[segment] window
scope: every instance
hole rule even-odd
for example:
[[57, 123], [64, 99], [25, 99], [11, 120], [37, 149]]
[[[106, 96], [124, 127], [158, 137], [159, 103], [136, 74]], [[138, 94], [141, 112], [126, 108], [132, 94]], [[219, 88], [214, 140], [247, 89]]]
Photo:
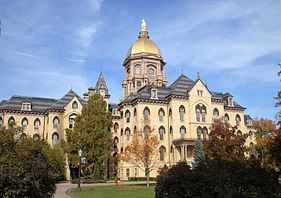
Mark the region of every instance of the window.
[[219, 117], [219, 112], [217, 108], [216, 107], [213, 111], [213, 118], [218, 119]]
[[123, 153], [123, 147], [121, 147], [120, 152], [122, 155]]
[[237, 134], [238, 136], [242, 136], [242, 132], [239, 130], [238, 129]]
[[203, 90], [197, 90], [198, 97], [199, 96], [203, 96]]
[[119, 127], [118, 123], [115, 123], [114, 126], [114, 133], [118, 133], [117, 132], [119, 128]]
[[197, 104], [195, 108], [196, 116], [196, 121], [199, 122], [206, 122], [206, 115], [207, 109], [206, 111], [206, 106], [200, 103], [201, 104]]
[[164, 138], [165, 129], [162, 125], [159, 129], [159, 136], [161, 141], [165, 139]]
[[135, 125], [133, 133], [136, 134], [137, 131], [137, 127]]
[[165, 147], [162, 145], [162, 147], [161, 145], [159, 149], [160, 157], [160, 161], [164, 161], [164, 159], [166, 151]]
[[40, 140], [40, 136], [38, 134], [34, 134], [36, 135], [33, 135], [33, 140], [35, 141], [39, 141]]
[[53, 120], [53, 128], [58, 128], [59, 124], [59, 118], [57, 117], [56, 116]]
[[125, 113], [126, 121], [128, 124], [130, 121], [130, 111], [128, 109]]
[[137, 111], [135, 107], [134, 109], [134, 121], [136, 124], [137, 120]]
[[197, 138], [198, 140], [202, 140], [202, 128], [199, 126], [197, 129]]
[[170, 122], [172, 119], [172, 111], [170, 107], [169, 109], [169, 116]]
[[228, 97], [228, 104], [229, 106], [233, 106], [233, 101], [232, 97]]
[[203, 127], [203, 139], [205, 140], [206, 139], [208, 134], [208, 130], [207, 127]]
[[171, 125], [170, 127], [170, 133], [172, 140], [173, 138], [173, 129]]
[[184, 120], [185, 110], [184, 106], [180, 106], [179, 110], [180, 120], [181, 121], [183, 122]]
[[151, 89], [151, 98], [153, 99], [157, 99], [158, 98], [157, 95], [157, 89]]
[[72, 104], [72, 109], [78, 109], [78, 104], [75, 100]]
[[0, 129], [3, 125], [3, 119], [4, 118], [0, 117]]
[[37, 117], [34, 122], [34, 129], [35, 131], [39, 130], [41, 124], [39, 119]]
[[126, 171], [126, 175], [129, 179], [130, 175], [130, 169], [127, 168]]
[[150, 128], [147, 124], [145, 127], [144, 125], [144, 133], [146, 136], [149, 132]]
[[21, 123], [22, 125], [22, 129], [25, 130], [26, 130], [26, 129], [28, 125], [28, 121], [26, 117], [24, 118], [23, 118]]
[[171, 144], [170, 149], [170, 153], [173, 153], [173, 146]]
[[240, 116], [237, 114], [235, 118], [236, 122], [236, 126], [240, 126], [241, 120]]
[[12, 117], [11, 116], [8, 120], [8, 128], [12, 128], [15, 124], [15, 119]]
[[145, 107], [143, 113], [144, 117], [147, 118], [149, 117], [150, 113], [150, 111], [148, 107]]
[[125, 132], [127, 142], [128, 141], [130, 141], [130, 129], [128, 128], [126, 128]]
[[22, 103], [22, 107], [21, 110], [27, 111], [31, 111], [31, 103]]
[[53, 146], [57, 146], [59, 141], [59, 136], [57, 132], [54, 132], [52, 135], [52, 144]]
[[165, 114], [163, 109], [161, 107], [158, 113], [160, 123], [161, 122], [163, 122]]
[[180, 131], [181, 139], [184, 139], [185, 137], [186, 132], [186, 128], [183, 126], [181, 126]]
[[224, 119], [225, 123], [228, 123], [229, 121], [229, 117], [227, 113], [224, 115]]
[[75, 119], [76, 121], [77, 115], [75, 114], [73, 114], [69, 116], [69, 127], [70, 129], [74, 127]]
[[120, 136], [123, 136], [123, 128], [121, 128]]
[[22, 140], [25, 140], [27, 137], [26, 133], [22, 133], [20, 136], [21, 141]]
[[118, 137], [115, 137], [114, 140], [114, 145], [116, 145], [120, 142], [119, 141]]

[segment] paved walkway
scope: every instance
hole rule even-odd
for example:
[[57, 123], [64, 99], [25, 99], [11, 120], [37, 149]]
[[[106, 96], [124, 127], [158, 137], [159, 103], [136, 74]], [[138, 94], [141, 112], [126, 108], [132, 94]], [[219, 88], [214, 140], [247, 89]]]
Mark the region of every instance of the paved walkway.
[[[56, 194], [55, 192], [54, 198], [71, 198], [71, 196], [67, 195], [66, 192], [72, 188], [77, 188], [77, 184], [65, 183], [60, 183], [56, 185], [57, 189], [56, 190]], [[87, 187], [104, 186], [113, 186], [116, 184], [114, 183], [97, 183], [93, 184], [81, 184], [81, 188], [83, 189], [83, 187]], [[146, 181], [142, 181], [138, 182], [120, 182], [117, 184], [122, 185], [127, 185], [142, 184], [146, 184]], [[156, 182], [154, 182], [154, 181], [150, 181], [151, 184]]]

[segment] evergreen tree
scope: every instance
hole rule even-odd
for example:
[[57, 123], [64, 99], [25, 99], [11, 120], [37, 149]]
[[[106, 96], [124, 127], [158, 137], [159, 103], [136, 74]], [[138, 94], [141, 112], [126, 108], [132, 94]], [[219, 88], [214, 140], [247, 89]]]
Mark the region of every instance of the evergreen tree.
[[201, 140], [196, 140], [194, 150], [194, 160], [195, 164], [193, 165], [197, 166], [199, 162], [200, 163], [203, 159], [204, 161], [205, 157], [204, 152], [202, 146], [203, 148], [203, 144]]
[[94, 179], [100, 179], [100, 169], [102, 163], [106, 163], [110, 155], [112, 142], [111, 134], [110, 130], [111, 122], [111, 115], [106, 109], [106, 103], [100, 95], [94, 95], [89, 97], [87, 105], [83, 107], [81, 115], [78, 115], [73, 129], [66, 129], [66, 142], [61, 143], [63, 148], [67, 154], [69, 162], [70, 167], [74, 168], [78, 166], [79, 162], [78, 150], [80, 149], [83, 151], [82, 156], [86, 158], [87, 164], [86, 168], [92, 175]]

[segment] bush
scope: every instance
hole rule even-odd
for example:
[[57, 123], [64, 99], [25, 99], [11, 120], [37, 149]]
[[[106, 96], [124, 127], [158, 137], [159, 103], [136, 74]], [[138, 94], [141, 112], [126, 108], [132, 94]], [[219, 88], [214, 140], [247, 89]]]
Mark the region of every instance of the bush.
[[244, 162], [242, 161], [204, 160], [194, 169], [192, 169], [184, 162], [180, 162], [169, 169], [164, 167], [159, 173], [155, 190], [156, 192], [156, 197], [170, 198], [198, 197], [210, 198], [213, 197], [219, 198], [248, 197], [277, 197], [281, 196], [280, 191], [280, 186], [277, 179], [278, 177], [276, 173], [268, 171], [260, 167], [257, 162], [249, 161]]

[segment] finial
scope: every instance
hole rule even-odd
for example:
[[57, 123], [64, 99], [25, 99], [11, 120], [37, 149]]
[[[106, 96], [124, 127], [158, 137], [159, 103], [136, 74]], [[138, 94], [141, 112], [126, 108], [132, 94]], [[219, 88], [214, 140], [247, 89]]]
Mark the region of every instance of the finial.
[[181, 74], [183, 75], [183, 67], [181, 70]]
[[197, 79], [200, 79], [200, 75], [198, 71], [197, 74]]
[[72, 91], [73, 87], [72, 83], [71, 85], [71, 87], [70, 91]]
[[145, 19], [142, 19], [141, 24], [141, 31], [147, 31], [147, 25]]

